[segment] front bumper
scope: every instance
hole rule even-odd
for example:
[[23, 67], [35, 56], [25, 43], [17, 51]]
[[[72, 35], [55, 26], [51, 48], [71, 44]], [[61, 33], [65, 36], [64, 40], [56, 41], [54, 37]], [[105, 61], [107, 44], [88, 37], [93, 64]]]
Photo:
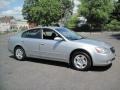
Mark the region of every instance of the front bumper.
[[116, 57], [115, 53], [111, 52], [107, 54], [95, 54], [93, 58], [93, 66], [105, 66], [111, 64], [114, 59], [115, 61], [115, 55]]

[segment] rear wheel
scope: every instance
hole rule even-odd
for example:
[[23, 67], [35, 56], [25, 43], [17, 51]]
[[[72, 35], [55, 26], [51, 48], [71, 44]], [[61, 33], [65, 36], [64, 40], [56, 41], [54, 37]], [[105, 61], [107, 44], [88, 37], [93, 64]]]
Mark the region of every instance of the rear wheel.
[[76, 52], [72, 54], [71, 61], [72, 66], [77, 70], [86, 70], [90, 68], [91, 66], [91, 62], [92, 64], [90, 56], [86, 53], [82, 51], [80, 52], [81, 51], [77, 52]]
[[14, 55], [17, 60], [22, 60], [26, 57], [24, 49], [21, 47], [16, 47], [14, 51]]

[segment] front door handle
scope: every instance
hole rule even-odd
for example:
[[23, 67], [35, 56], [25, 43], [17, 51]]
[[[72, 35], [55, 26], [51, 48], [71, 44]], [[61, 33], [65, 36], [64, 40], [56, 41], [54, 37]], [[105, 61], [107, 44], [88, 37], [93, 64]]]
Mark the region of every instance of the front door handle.
[[21, 40], [22, 43], [25, 41]]
[[39, 44], [42, 45], [44, 45], [44, 43]]

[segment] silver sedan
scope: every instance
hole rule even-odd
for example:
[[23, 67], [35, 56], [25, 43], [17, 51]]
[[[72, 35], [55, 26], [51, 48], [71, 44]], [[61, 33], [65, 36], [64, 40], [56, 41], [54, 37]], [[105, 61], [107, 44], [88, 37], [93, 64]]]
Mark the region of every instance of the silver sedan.
[[78, 70], [86, 70], [90, 68], [92, 66], [103, 66], [111, 64], [112, 62], [115, 58], [115, 48], [110, 45], [104, 42], [90, 39], [82, 37], [83, 36], [78, 35], [74, 32], [66, 28], [62, 27], [37, 27], [32, 29], [24, 31], [16, 35], [9, 38], [8, 43], [8, 50], [13, 53], [16, 59], [20, 60], [24, 60], [25, 57], [31, 57], [43, 59], [60, 61], [69, 63], [71, 66]]

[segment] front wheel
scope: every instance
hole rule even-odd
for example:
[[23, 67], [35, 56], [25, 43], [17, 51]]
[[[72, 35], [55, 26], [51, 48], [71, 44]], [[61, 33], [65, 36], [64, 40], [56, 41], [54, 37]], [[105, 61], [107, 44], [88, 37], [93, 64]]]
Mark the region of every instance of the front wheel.
[[14, 51], [14, 55], [17, 60], [23, 60], [25, 57], [26, 56], [25, 53], [24, 49], [21, 47], [16, 47]]
[[86, 70], [90, 68], [91, 66], [91, 59], [90, 57], [87, 53], [83, 52], [79, 52], [81, 51], [73, 53], [72, 57], [71, 58], [72, 66], [77, 70]]

